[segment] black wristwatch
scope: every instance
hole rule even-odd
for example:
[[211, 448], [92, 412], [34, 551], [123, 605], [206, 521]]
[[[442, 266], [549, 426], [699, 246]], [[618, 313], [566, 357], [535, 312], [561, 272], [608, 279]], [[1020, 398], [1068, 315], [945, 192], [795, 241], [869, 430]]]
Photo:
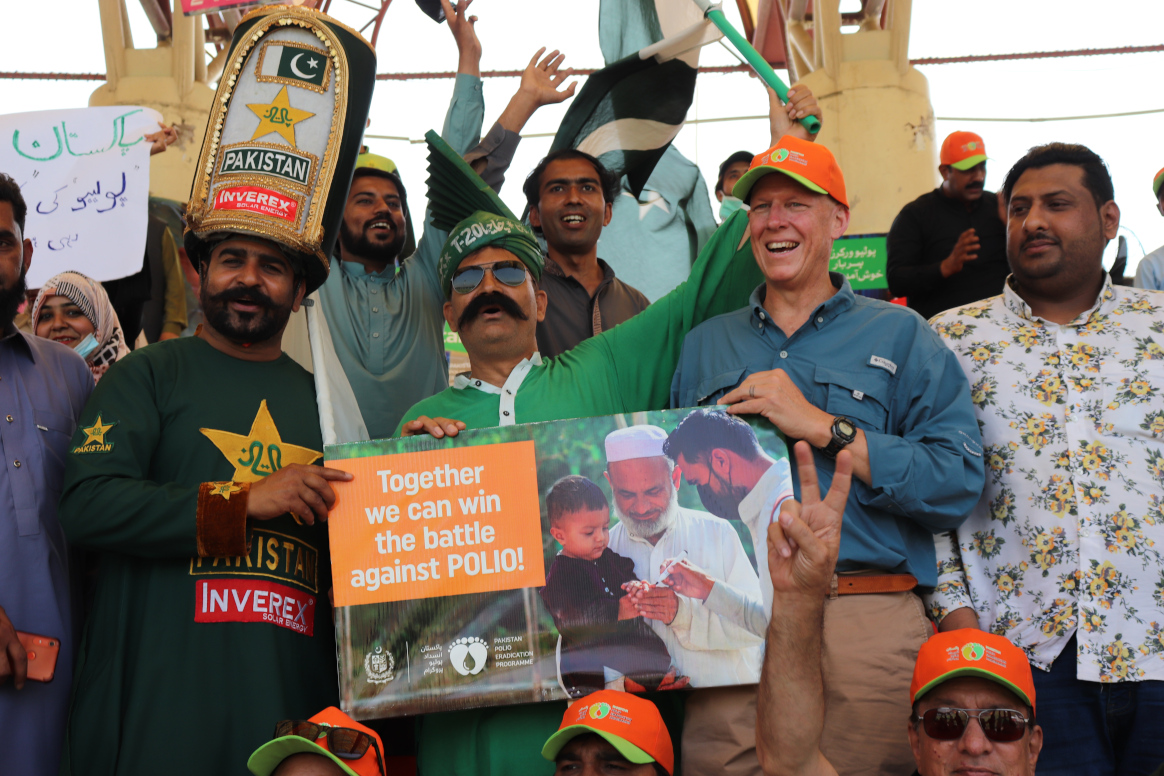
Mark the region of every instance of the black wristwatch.
[[831, 426], [832, 438], [826, 447], [821, 449], [821, 453], [829, 459], [835, 459], [836, 455], [846, 446], [855, 440], [857, 431], [855, 424], [848, 418], [841, 416], [836, 416]]

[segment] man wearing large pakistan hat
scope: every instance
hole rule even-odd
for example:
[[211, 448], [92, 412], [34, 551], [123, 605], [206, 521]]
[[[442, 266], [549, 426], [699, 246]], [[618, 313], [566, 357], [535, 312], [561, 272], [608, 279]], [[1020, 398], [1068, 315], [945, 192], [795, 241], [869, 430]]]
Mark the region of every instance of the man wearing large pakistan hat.
[[133, 353], [109, 369], [85, 410], [70, 448], [60, 512], [69, 541], [99, 557], [95, 596], [79, 658], [62, 773], [155, 774], [162, 762], [168, 774], [235, 773], [269, 733], [270, 719], [294, 718], [338, 700], [325, 519], [335, 498], [330, 483], [350, 476], [318, 465], [323, 447], [312, 377], [280, 351], [281, 336], [291, 311], [323, 281], [371, 96], [375, 53], [358, 35], [314, 10], [270, 6], [248, 15], [238, 26], [211, 114], [189, 205], [186, 248], [199, 270], [205, 322], [194, 337], [164, 342]]
[[[450, 231], [439, 263], [446, 321], [460, 334], [471, 364], [471, 372], [457, 376], [454, 386], [410, 408], [397, 433], [455, 434], [461, 427], [476, 428], [664, 408], [684, 335], [692, 326], [742, 304], [761, 278], [746, 240], [747, 218], [742, 211], [726, 221], [701, 252], [688, 281], [627, 322], [587, 340], [556, 358], [542, 360], [537, 351], [536, 324], [545, 314], [546, 296], [537, 287], [544, 257], [530, 229], [517, 221], [495, 194], [434, 133], [430, 133], [430, 202], [434, 223]], [[539, 773], [545, 768], [536, 758], [537, 745], [553, 732], [564, 708], [560, 704], [498, 708], [428, 715], [417, 730], [420, 773], [496, 774]]]

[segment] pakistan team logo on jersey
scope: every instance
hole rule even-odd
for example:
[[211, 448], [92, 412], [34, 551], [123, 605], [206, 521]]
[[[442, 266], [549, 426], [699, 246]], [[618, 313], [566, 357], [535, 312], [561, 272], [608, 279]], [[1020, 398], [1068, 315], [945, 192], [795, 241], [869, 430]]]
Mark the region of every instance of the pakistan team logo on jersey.
[[250, 430], [247, 434], [205, 428], [199, 429], [219, 450], [234, 468], [231, 480], [235, 482], [255, 482], [291, 463], [310, 464], [323, 456], [321, 452], [283, 442], [267, 406], [266, 400], [262, 400]]
[[86, 439], [70, 451], [75, 454], [102, 453], [112, 452], [114, 444], [106, 441], [106, 436], [118, 422], [104, 423], [100, 412], [92, 426], [80, 428], [82, 432], [86, 435]]

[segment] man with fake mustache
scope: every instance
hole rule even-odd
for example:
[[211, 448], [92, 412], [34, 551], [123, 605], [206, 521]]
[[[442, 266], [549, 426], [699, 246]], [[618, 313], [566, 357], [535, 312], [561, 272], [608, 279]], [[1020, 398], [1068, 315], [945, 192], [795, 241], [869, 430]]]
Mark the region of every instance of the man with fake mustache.
[[938, 188], [921, 196], [904, 207], [892, 223], [887, 239], [887, 278], [891, 294], [907, 297], [909, 306], [927, 319], [945, 310], [999, 294], [1009, 272], [1005, 247], [1005, 226], [1000, 218], [997, 193], [984, 190], [987, 158], [982, 137], [970, 132], [958, 131], [946, 137], [941, 149], [939, 171], [943, 180]]
[[[407, 193], [395, 163], [384, 157], [364, 152], [359, 158], [347, 198], [339, 235], [335, 267], [319, 294], [335, 352], [351, 387], [370, 438], [389, 438], [407, 407], [449, 386], [441, 305], [443, 298], [435, 269], [444, 234], [426, 223], [426, 234], [417, 245], [408, 214]], [[561, 102], [573, 94], [575, 85], [563, 86], [568, 74], [557, 70], [565, 57], [554, 51], [543, 57], [544, 48], [536, 53], [522, 75], [520, 87], [488, 134], [478, 143], [484, 109], [480, 71], [481, 45], [473, 28], [477, 17], [467, 15], [470, 0], [453, 7], [448, 0], [442, 0], [449, 28], [455, 38], [460, 56], [454, 94], [441, 136], [475, 166], [486, 182], [498, 190], [518, 144], [522, 127], [540, 106]]]

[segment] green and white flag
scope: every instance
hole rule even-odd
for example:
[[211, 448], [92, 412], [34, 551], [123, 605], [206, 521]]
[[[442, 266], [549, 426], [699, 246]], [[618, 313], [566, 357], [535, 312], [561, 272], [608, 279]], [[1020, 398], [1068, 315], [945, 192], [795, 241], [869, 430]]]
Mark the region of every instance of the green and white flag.
[[329, 73], [329, 59], [325, 51], [306, 45], [285, 44], [281, 45], [272, 43], [264, 46], [257, 76], [259, 81], [275, 81], [300, 86], [309, 85], [326, 89], [326, 79]]
[[633, 195], [638, 196], [659, 159], [682, 127], [693, 98], [697, 72], [699, 47], [718, 40], [723, 34], [704, 19], [692, 0], [604, 0], [600, 12], [600, 26], [612, 25], [625, 31], [614, 47], [625, 50], [628, 35], [642, 39], [643, 47], [590, 76], [566, 113], [550, 151], [575, 148], [595, 156], [617, 176], [626, 175]]

